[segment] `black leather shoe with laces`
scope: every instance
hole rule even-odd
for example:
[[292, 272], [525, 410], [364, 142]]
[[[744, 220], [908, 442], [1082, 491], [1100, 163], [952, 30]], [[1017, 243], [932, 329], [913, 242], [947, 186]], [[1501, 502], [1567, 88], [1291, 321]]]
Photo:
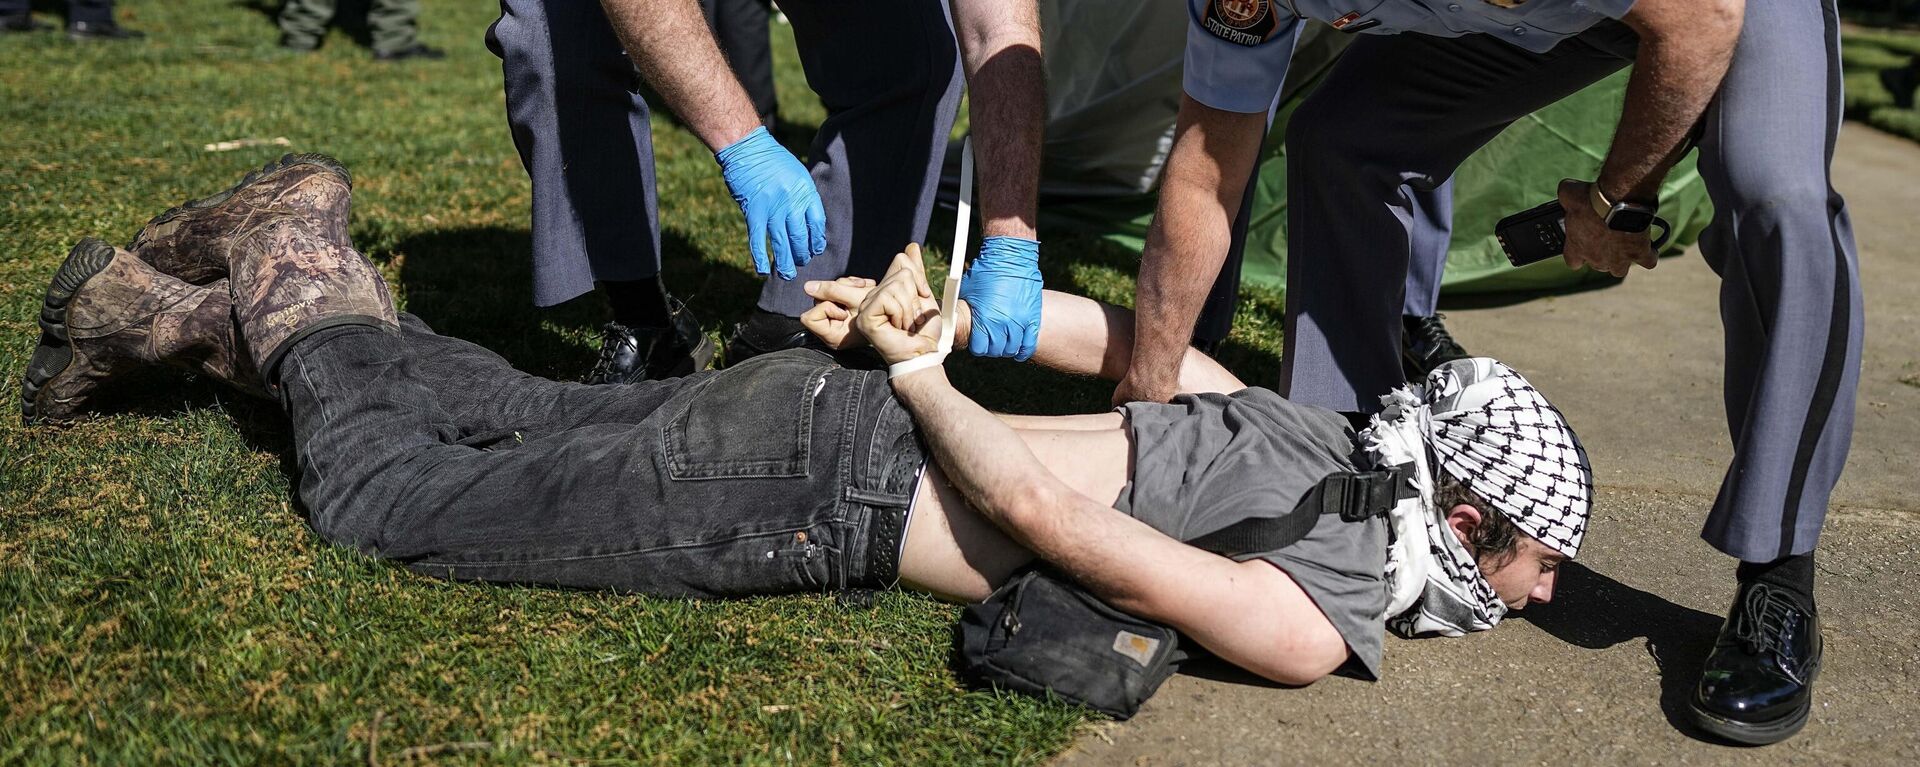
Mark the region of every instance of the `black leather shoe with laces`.
[[70, 23], [67, 28], [67, 34], [70, 39], [78, 41], [89, 40], [130, 40], [144, 37], [146, 33], [120, 27], [116, 21], [89, 22], [83, 21]]
[[1451, 335], [1443, 323], [1444, 315], [1436, 314], [1429, 317], [1403, 316], [1402, 350], [1401, 359], [1405, 377], [1410, 382], [1422, 382], [1433, 369], [1447, 362], [1471, 356]]
[[590, 384], [624, 384], [678, 377], [705, 369], [714, 356], [715, 347], [687, 308], [678, 301], [671, 299], [671, 325], [659, 328], [635, 328], [608, 322], [602, 329], [602, 343], [597, 363], [584, 381]]
[[798, 319], [756, 309], [747, 321], [738, 324], [733, 335], [727, 342], [724, 366], [732, 366], [763, 354], [804, 346], [813, 341], [813, 336], [805, 330]]
[[1693, 721], [1703, 730], [1735, 742], [1753, 745], [1771, 744], [1790, 737], [1804, 726], [1811, 708], [1812, 686], [1820, 670], [1823, 645], [1815, 609], [1787, 592], [1764, 583], [1743, 584], [1705, 667], [1690, 704]]

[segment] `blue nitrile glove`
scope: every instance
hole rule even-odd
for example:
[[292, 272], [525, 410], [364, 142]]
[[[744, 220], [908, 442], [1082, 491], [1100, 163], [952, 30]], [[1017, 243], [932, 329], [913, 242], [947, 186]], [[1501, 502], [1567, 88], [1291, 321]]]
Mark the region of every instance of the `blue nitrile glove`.
[[1017, 361], [1027, 361], [1034, 353], [1041, 322], [1043, 280], [1038, 263], [1040, 242], [1017, 237], [997, 236], [984, 238], [979, 254], [967, 270], [961, 284], [960, 297], [970, 305], [972, 321], [968, 350], [976, 356], [1012, 357]]
[[783, 279], [795, 279], [796, 269], [825, 251], [827, 242], [825, 216], [821, 200], [808, 170], [762, 127], [715, 154], [732, 195], [746, 217], [751, 255], [757, 272], [765, 276], [770, 270], [767, 242], [771, 239], [773, 260], [770, 267]]

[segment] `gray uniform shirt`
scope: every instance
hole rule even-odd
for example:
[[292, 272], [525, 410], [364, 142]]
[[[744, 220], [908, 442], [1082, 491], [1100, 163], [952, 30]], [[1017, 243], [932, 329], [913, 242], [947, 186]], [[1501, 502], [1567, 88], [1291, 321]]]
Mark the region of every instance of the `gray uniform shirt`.
[[[1360, 457], [1352, 430], [1344, 417], [1324, 409], [1295, 404], [1264, 388], [1249, 388], [1233, 394], [1180, 395], [1171, 404], [1133, 403], [1121, 407], [1133, 436], [1134, 474], [1114, 506], [1176, 539], [1189, 540], [1250, 517], [1280, 515], [1289, 511], [1328, 474], [1353, 471]], [[1286, 572], [1316, 604], [1341, 635], [1369, 678], [1378, 678], [1384, 639], [1386, 520], [1378, 517], [1361, 522], [1343, 522], [1338, 515], [1322, 515], [1306, 537], [1283, 549], [1240, 557], [1264, 559]]]

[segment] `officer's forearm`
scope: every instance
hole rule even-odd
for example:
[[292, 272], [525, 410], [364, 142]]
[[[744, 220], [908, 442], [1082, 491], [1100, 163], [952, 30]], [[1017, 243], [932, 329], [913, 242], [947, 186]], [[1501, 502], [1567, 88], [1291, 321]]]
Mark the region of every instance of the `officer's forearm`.
[[1717, 91], [1729, 65], [1742, 23], [1744, 0], [1640, 0], [1623, 20], [1639, 34], [1640, 44], [1617, 131], [1598, 180], [1601, 191], [1611, 199], [1654, 200], [1668, 171], [1680, 158], [1687, 138]]
[[696, 0], [601, 0], [608, 19], [643, 78], [665, 101], [667, 106], [713, 151], [718, 152], [762, 125], [758, 113], [719, 50]]
[[1266, 116], [1262, 113], [1234, 113], [1214, 110], [1183, 96], [1178, 119], [1174, 146], [1165, 168], [1156, 212], [1142, 257], [1136, 300], [1135, 347], [1128, 377], [1135, 395], [1159, 398], [1172, 395], [1181, 359], [1188, 347], [1201, 308], [1229, 250], [1232, 222], [1260, 147]]
[[1036, 239], [1037, 190], [1046, 105], [1038, 11], [1033, 0], [964, 0], [953, 4], [955, 31], [962, 51], [969, 92], [970, 129], [981, 169], [980, 204], [984, 235]]

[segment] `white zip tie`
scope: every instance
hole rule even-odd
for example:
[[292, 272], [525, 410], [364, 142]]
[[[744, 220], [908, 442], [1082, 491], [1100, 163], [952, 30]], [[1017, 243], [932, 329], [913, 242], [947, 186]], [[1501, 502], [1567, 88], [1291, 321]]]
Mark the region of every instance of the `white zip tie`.
[[954, 240], [950, 252], [950, 261], [942, 298], [940, 312], [942, 327], [935, 351], [894, 364], [889, 367], [889, 378], [896, 377], [943, 364], [945, 358], [952, 350], [956, 334], [955, 319], [961, 281], [966, 263], [966, 251], [971, 221], [971, 204], [974, 162], [970, 138], [963, 139]]

